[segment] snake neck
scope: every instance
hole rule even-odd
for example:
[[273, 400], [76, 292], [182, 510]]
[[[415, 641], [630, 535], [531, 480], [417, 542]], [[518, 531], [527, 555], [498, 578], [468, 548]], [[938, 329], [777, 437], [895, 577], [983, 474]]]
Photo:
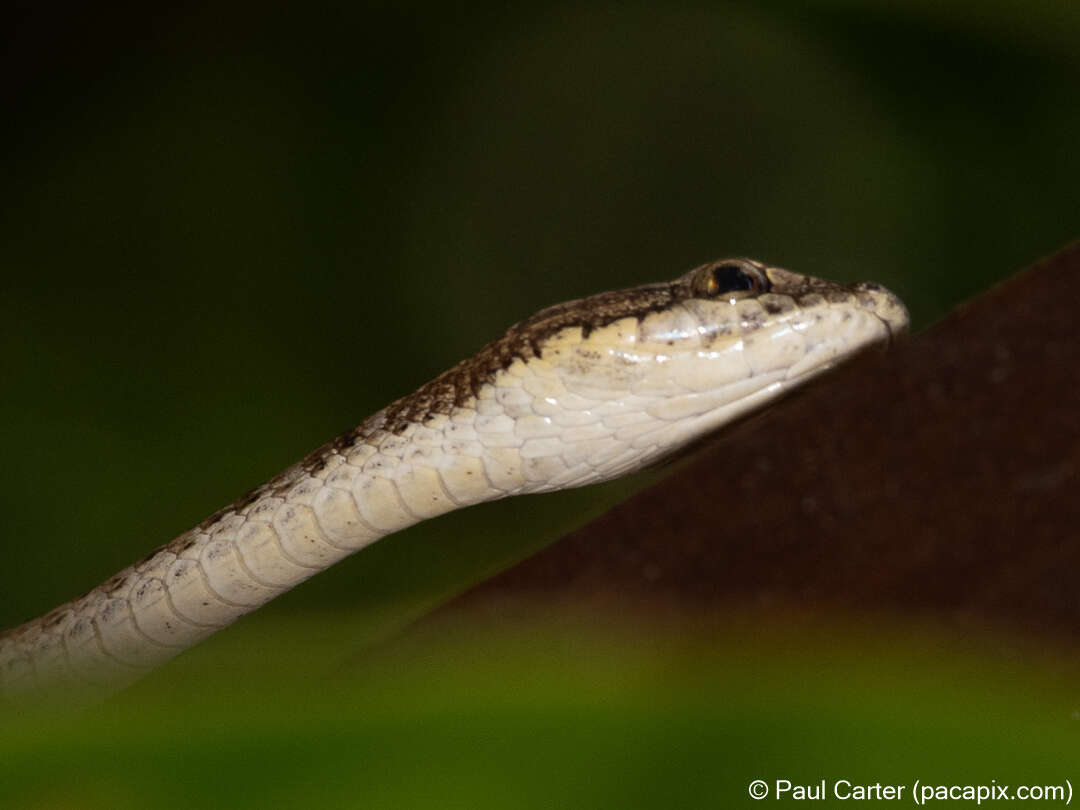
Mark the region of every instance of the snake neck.
[[482, 399], [465, 400], [456, 414], [388, 429], [387, 409], [379, 412], [353, 430], [330, 443], [79, 598], [58, 607], [39, 618], [0, 634], [0, 695], [65, 694], [77, 703], [116, 691], [249, 612], [352, 553], [389, 534], [453, 509], [520, 491], [525, 484], [520, 468], [494, 449], [486, 465], [469, 452], [493, 400], [491, 393], [481, 392]]

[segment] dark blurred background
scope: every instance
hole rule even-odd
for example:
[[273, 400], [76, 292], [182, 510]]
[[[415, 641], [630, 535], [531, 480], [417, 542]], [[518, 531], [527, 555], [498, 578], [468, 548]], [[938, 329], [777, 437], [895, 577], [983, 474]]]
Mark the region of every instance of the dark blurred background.
[[[1079, 9], [1075, 4], [775, 2], [746, 5], [541, 5], [514, 12], [497, 5], [460, 12], [438, 5], [206, 4], [165, 11], [146, 6], [32, 5], [21, 10], [5, 55], [3, 262], [0, 420], [10, 461], [2, 474], [0, 624], [19, 621], [88, 586], [466, 354], [541, 305], [609, 288], [666, 278], [716, 256], [746, 253], [817, 276], [883, 281], [907, 299], [917, 329], [965, 298], [1075, 236], [1080, 215]], [[346, 575], [321, 589], [352, 599]]]
[[[807, 274], [886, 283], [908, 302], [916, 329], [1077, 235], [1080, 209], [1080, 6], [1074, 3], [773, 1], [750, 4], [474, 4], [465, 11], [438, 4], [191, 4], [167, 11], [150, 5], [26, 4], [12, 15], [0, 74], [4, 97], [0, 303], [0, 418], [8, 461], [0, 475], [0, 627], [25, 620], [85, 590], [468, 353], [540, 306], [604, 289], [668, 278], [710, 258], [747, 253]], [[603, 509], [641, 481], [451, 515], [373, 547], [270, 607], [271, 616], [333, 610], [348, 615], [357, 648]]]

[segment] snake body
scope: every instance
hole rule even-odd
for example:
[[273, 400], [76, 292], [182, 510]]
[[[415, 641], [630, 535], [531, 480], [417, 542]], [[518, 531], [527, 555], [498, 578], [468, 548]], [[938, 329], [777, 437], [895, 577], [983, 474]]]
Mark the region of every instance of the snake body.
[[729, 259], [703, 265], [672, 281], [601, 294], [547, 308], [507, 330], [502, 337], [328, 444], [79, 598], [0, 635], [0, 695], [106, 694], [123, 686], [344, 557], [410, 525], [465, 506], [515, 495], [578, 487], [635, 471], [773, 399], [868, 345], [887, 340], [908, 323], [905, 308], [893, 294], [873, 283], [844, 285], [811, 278], [746, 259]]

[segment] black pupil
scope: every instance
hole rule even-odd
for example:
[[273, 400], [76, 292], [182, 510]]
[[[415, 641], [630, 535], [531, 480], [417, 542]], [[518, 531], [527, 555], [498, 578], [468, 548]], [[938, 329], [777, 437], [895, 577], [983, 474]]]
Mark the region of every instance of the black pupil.
[[713, 278], [719, 286], [719, 292], [728, 292], [740, 290], [754, 290], [756, 282], [753, 277], [739, 266], [735, 265], [721, 265], [713, 270]]

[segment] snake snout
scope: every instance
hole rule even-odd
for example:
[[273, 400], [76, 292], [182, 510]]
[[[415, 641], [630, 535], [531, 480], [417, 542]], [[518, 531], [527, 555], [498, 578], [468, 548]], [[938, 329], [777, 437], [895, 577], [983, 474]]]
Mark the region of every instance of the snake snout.
[[890, 333], [890, 339], [894, 338], [907, 330], [910, 320], [907, 309], [899, 298], [885, 287], [875, 282], [862, 282], [852, 286], [858, 297], [859, 302], [864, 308], [868, 309], [884, 323]]

